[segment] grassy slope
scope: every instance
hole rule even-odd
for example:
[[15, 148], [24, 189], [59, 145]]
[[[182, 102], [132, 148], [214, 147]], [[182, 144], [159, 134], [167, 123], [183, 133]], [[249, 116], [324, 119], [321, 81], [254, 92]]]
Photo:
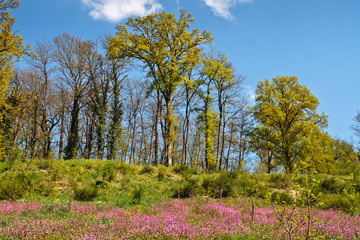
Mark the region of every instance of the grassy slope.
[[[295, 198], [299, 201], [299, 192], [295, 191], [297, 185], [304, 188], [306, 184], [306, 175], [289, 175], [277, 174], [251, 175], [247, 173], [223, 172], [219, 171], [210, 173], [201, 170], [175, 166], [171, 168], [160, 166], [155, 167], [130, 165], [119, 162], [96, 160], [47, 161], [34, 159], [29, 161], [17, 162], [12, 166], [7, 162], [0, 163], [0, 175], [1, 179], [0, 194], [0, 199], [24, 199], [28, 201], [39, 201], [45, 203], [69, 203], [70, 193], [77, 201], [88, 200], [99, 205], [113, 205], [125, 209], [139, 205], [146, 208], [151, 206], [160, 201], [175, 198], [192, 198], [196, 197], [215, 198], [244, 198], [255, 197], [257, 205], [264, 205], [272, 199], [283, 202], [291, 203]], [[333, 176], [321, 174], [312, 176], [319, 181], [312, 190], [317, 196], [320, 192], [324, 195], [316, 200], [324, 208], [334, 208], [351, 212], [356, 214], [360, 205], [360, 182], [352, 176]]]

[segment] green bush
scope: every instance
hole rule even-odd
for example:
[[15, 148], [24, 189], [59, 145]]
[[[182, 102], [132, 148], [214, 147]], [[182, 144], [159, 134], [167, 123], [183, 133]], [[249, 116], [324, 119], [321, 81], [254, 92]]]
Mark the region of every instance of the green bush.
[[39, 184], [34, 187], [34, 191], [37, 193], [41, 194], [47, 197], [54, 197], [56, 196], [55, 183], [49, 180], [47, 181], [43, 181], [39, 183]]
[[184, 178], [186, 179], [190, 177], [192, 175], [192, 171], [190, 169], [187, 165], [175, 165], [172, 170], [174, 173], [179, 174]]
[[320, 191], [326, 193], [324, 192], [335, 193], [340, 193], [342, 189], [340, 185], [338, 183], [334, 177], [330, 177], [332, 178], [326, 178], [321, 181], [320, 185], [321, 189]]
[[0, 200], [9, 200], [13, 201], [15, 200], [22, 199], [26, 193], [30, 190], [31, 186], [31, 179], [30, 179], [28, 174], [26, 173], [19, 173], [17, 174], [8, 174], [4, 176], [1, 177], [0, 182]]
[[280, 192], [276, 191], [272, 193], [271, 197], [271, 201], [276, 203], [281, 204], [289, 205], [294, 203], [294, 201], [292, 197], [287, 193], [285, 192]]
[[74, 199], [78, 201], [91, 201], [96, 197], [98, 196], [98, 189], [94, 186], [91, 184], [80, 187], [75, 187], [74, 192]]
[[157, 170], [158, 168], [158, 172], [157, 177], [158, 181], [162, 181], [166, 176], [168, 172], [168, 169], [165, 167], [161, 165], [158, 165]]
[[216, 177], [214, 177], [208, 176], [204, 178], [201, 185], [205, 190], [206, 193], [215, 198], [219, 198], [233, 196], [234, 194], [234, 175], [228, 172], [222, 172]]
[[135, 204], [137, 205], [141, 203], [141, 199], [143, 198], [144, 193], [144, 189], [142, 185], [138, 185], [140, 186], [137, 186], [133, 189], [131, 193], [131, 197], [130, 204]]
[[182, 180], [178, 185], [173, 188], [173, 193], [172, 197], [175, 198], [189, 198], [193, 197], [197, 195], [201, 192], [201, 189], [200, 189], [196, 179], [189, 179], [185, 180]]
[[270, 175], [269, 182], [273, 183], [272, 184], [272, 187], [275, 188], [280, 189], [284, 189], [288, 188], [291, 184], [291, 180], [289, 179], [287, 175], [278, 173], [274, 173]]
[[322, 199], [323, 207], [324, 208], [326, 209], [331, 208], [347, 211], [351, 211], [349, 210], [351, 209], [353, 204], [347, 196], [343, 194], [328, 194], [330, 195], [326, 195], [326, 197]]
[[2, 173], [7, 171], [10, 170], [11, 167], [9, 161], [4, 161], [6, 162], [0, 162], [0, 174], [2, 174]]
[[258, 185], [257, 196], [260, 198], [265, 199], [269, 190], [268, 187], [262, 184], [260, 184]]
[[140, 175], [154, 172], [154, 168], [148, 165], [144, 165], [140, 171], [139, 173]]
[[118, 172], [119, 172], [124, 175], [126, 175], [130, 174], [135, 173], [135, 169], [136, 169], [134, 165], [127, 164], [122, 162], [113, 162], [114, 166]]
[[104, 166], [102, 170], [102, 177], [104, 181], [108, 181], [109, 182], [113, 181], [116, 177], [116, 169], [113, 163], [109, 161], [107, 161]]

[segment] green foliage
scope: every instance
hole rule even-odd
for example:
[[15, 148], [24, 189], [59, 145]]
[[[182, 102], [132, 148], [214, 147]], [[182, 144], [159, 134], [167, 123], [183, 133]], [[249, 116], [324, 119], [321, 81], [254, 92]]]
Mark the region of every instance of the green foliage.
[[34, 192], [44, 195], [46, 197], [50, 197], [52, 199], [56, 197], [57, 192], [55, 188], [55, 183], [51, 181], [47, 181], [45, 182], [41, 182], [34, 187]]
[[26, 193], [30, 190], [31, 186], [31, 180], [28, 173], [19, 173], [15, 174], [10, 174], [2, 175], [0, 179], [1, 184], [0, 185], [0, 200], [10, 200], [12, 201], [17, 200], [23, 198]]
[[321, 187], [321, 191], [325, 193], [325, 192], [334, 193], [340, 193], [343, 188], [342, 187], [336, 179], [335, 177], [330, 177], [332, 178], [326, 178], [321, 181], [320, 186]]
[[22, 38], [17, 31], [13, 31], [13, 26], [15, 22], [15, 18], [11, 16], [12, 10], [16, 10], [19, 6], [19, 0], [4, 0], [0, 2], [1, 14], [0, 21], [1, 25], [0, 30], [0, 95], [0, 162], [5, 157], [6, 149], [8, 129], [4, 130], [4, 119], [8, 116], [5, 116], [6, 111], [3, 110], [9, 109], [5, 100], [6, 98], [7, 91], [9, 87], [9, 80], [13, 74], [13, 65], [15, 59], [19, 59], [24, 54], [30, 55], [27, 50], [23, 43], [23, 39]]
[[78, 201], [92, 201], [93, 199], [99, 195], [99, 193], [98, 188], [91, 184], [87, 184], [89, 185], [81, 186], [76, 186], [74, 190], [74, 199]]
[[[318, 166], [327, 159], [328, 149], [323, 149], [321, 144], [326, 135], [320, 130], [327, 125], [327, 117], [316, 112], [319, 102], [311, 93], [307, 88], [299, 84], [296, 77], [292, 76], [288, 77], [274, 77], [271, 82], [267, 79], [258, 83], [256, 93], [255, 105], [252, 109], [257, 123], [254, 127], [251, 134], [251, 147], [255, 152], [262, 151], [270, 151], [274, 157], [282, 166], [286, 173], [295, 173], [300, 161], [305, 161], [308, 165], [308, 167], [312, 167], [314, 162], [321, 160], [321, 163], [315, 165]], [[316, 144], [310, 141], [314, 140]]]
[[131, 192], [131, 197], [130, 204], [134, 204], [136, 205], [140, 204], [142, 199], [144, 195], [144, 189], [142, 185], [137, 185], [139, 186], [135, 186]]
[[322, 207], [326, 209], [332, 208], [333, 209], [337, 209], [345, 211], [350, 211], [350, 212], [354, 211], [358, 211], [359, 201], [360, 200], [354, 201], [358, 196], [355, 195], [357, 194], [351, 194], [345, 193], [347, 194], [329, 194], [325, 197], [322, 199], [323, 205]]
[[279, 189], [284, 189], [289, 187], [291, 183], [290, 175], [282, 174], [278, 173], [274, 173], [269, 175], [269, 182], [271, 183], [271, 187]]
[[197, 195], [201, 192], [201, 189], [199, 185], [198, 186], [198, 181], [194, 178], [190, 178], [192, 179], [183, 180], [179, 183], [173, 188], [173, 192], [172, 197], [175, 198], [189, 198], [193, 197]]
[[168, 173], [168, 169], [165, 167], [161, 165], [158, 165], [157, 168], [158, 172], [157, 177], [158, 181], [162, 181], [167, 175]]
[[108, 161], [107, 161], [104, 166], [102, 170], [102, 176], [104, 181], [106, 181], [110, 182], [114, 180], [116, 176], [116, 168], [113, 163], [114, 162]]
[[140, 175], [145, 174], [152, 173], [154, 172], [154, 168], [148, 165], [144, 165], [140, 171], [139, 172]]
[[217, 198], [227, 197], [234, 196], [235, 192], [234, 188], [236, 175], [230, 172], [222, 172], [224, 173], [220, 173], [217, 177], [209, 176], [204, 178], [201, 185], [205, 190], [205, 191], [208, 195], [212, 197]]
[[294, 204], [294, 199], [287, 193], [283, 191], [281, 192], [276, 191], [271, 194], [271, 201], [278, 204], [285, 205], [289, 205]]
[[121, 59], [128, 58], [140, 60], [148, 71], [147, 76], [152, 79], [150, 90], [158, 90], [161, 94], [164, 100], [166, 109], [164, 115], [164, 138], [165, 158], [168, 165], [172, 166], [172, 149], [175, 138], [174, 133], [174, 118], [172, 101], [176, 90], [186, 76], [186, 74], [200, 64], [201, 58], [202, 45], [210, 43], [212, 39], [209, 32], [200, 33], [198, 29], [189, 30], [190, 24], [194, 21], [191, 15], [187, 14], [185, 10], [180, 10], [178, 19], [174, 14], [163, 12], [151, 14], [143, 17], [129, 18], [125, 25], [117, 25], [116, 30], [116, 36], [109, 39], [107, 46], [108, 56], [115, 59]]

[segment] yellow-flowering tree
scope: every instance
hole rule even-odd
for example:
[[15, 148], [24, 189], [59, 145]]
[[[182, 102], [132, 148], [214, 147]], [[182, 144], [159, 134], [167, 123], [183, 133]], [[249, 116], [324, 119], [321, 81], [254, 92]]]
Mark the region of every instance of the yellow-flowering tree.
[[172, 132], [173, 126], [173, 98], [176, 91], [187, 73], [201, 62], [201, 45], [209, 43], [212, 40], [209, 32], [205, 31], [202, 33], [197, 29], [190, 30], [189, 24], [195, 22], [190, 14], [187, 14], [185, 10], [181, 10], [178, 19], [172, 14], [164, 12], [156, 13], [143, 17], [129, 18], [125, 25], [118, 25], [116, 35], [109, 40], [108, 45], [108, 55], [113, 58], [125, 58], [136, 59], [142, 62], [147, 70], [147, 75], [152, 81], [152, 89], [159, 91], [165, 103], [164, 126], [164, 137], [165, 159], [168, 165], [172, 165], [173, 145], [174, 141]]
[[0, 2], [0, 108], [0, 159], [4, 156], [5, 148], [5, 134], [3, 130], [3, 123], [4, 111], [6, 107], [5, 104], [6, 93], [8, 88], [8, 82], [13, 73], [12, 69], [14, 60], [20, 58], [25, 52], [25, 48], [23, 42], [23, 40], [18, 33], [12, 30], [15, 20], [11, 15], [11, 11], [17, 9], [19, 5], [19, 0], [4, 0]]
[[[274, 77], [271, 82], [267, 79], [258, 83], [256, 93], [255, 105], [253, 108], [253, 115], [257, 122], [252, 131], [252, 148], [255, 150], [271, 150], [274, 156], [275, 161], [277, 161], [283, 166], [286, 173], [294, 173], [302, 160], [302, 157], [306, 157], [307, 162], [311, 157], [311, 153], [316, 151], [310, 151], [311, 146], [306, 139], [311, 136], [312, 139], [319, 139], [321, 134], [323, 134], [322, 128], [327, 126], [327, 116], [316, 112], [319, 102], [317, 98], [311, 93], [309, 89], [298, 83], [298, 79], [293, 76]], [[314, 144], [322, 142], [317, 140]]]

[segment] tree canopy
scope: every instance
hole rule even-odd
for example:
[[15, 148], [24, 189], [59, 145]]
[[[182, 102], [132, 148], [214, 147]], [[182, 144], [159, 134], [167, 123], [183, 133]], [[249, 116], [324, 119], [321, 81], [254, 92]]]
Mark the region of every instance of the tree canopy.
[[0, 105], [1, 109], [0, 110], [0, 157], [1, 159], [5, 149], [5, 137], [3, 131], [2, 121], [4, 113], [5, 105], [6, 92], [8, 88], [8, 82], [13, 73], [12, 69], [15, 58], [20, 58], [26, 51], [23, 41], [21, 37], [18, 33], [13, 31], [13, 26], [15, 22], [15, 18], [11, 17], [11, 11], [17, 9], [19, 5], [19, 0], [4, 0], [0, 2]]
[[272, 81], [266, 80], [259, 82], [257, 86], [255, 104], [253, 108], [253, 115], [257, 122], [253, 129], [252, 135], [252, 146], [255, 151], [264, 150], [271, 152], [274, 156], [274, 160], [284, 168], [286, 173], [293, 173], [302, 160], [301, 156], [308, 155], [310, 152], [309, 148], [311, 145], [306, 139], [311, 136], [314, 140], [314, 134], [317, 138], [323, 133], [321, 129], [327, 126], [327, 117], [323, 114], [316, 113], [319, 102], [317, 98], [304, 86], [298, 83], [298, 79], [293, 76], [274, 77]]
[[[144, 65], [148, 72], [148, 76], [152, 81], [151, 88], [159, 90], [165, 102], [166, 113], [164, 114], [165, 129], [164, 133], [165, 155], [168, 165], [172, 165], [173, 145], [174, 141], [173, 132], [173, 97], [177, 87], [181, 84], [187, 73], [196, 66], [201, 63], [201, 45], [210, 43], [212, 39], [209, 32], [205, 31], [201, 33], [198, 29], [190, 29], [190, 24], [195, 20], [185, 10], [181, 10], [177, 19], [174, 14], [164, 12], [153, 14], [143, 17], [129, 18], [125, 25], [118, 25], [116, 35], [109, 40], [108, 47], [108, 53], [111, 58], [127, 58], [140, 60]], [[127, 30], [129, 26], [132, 30]]]

